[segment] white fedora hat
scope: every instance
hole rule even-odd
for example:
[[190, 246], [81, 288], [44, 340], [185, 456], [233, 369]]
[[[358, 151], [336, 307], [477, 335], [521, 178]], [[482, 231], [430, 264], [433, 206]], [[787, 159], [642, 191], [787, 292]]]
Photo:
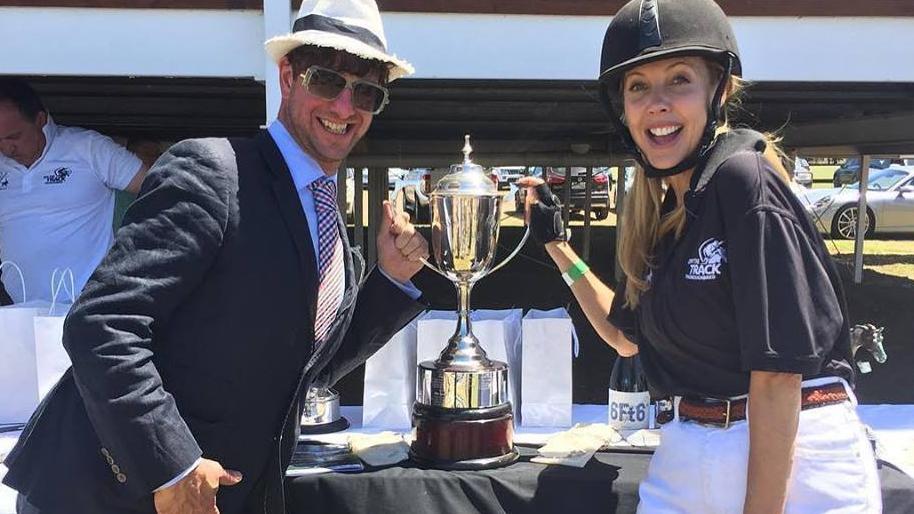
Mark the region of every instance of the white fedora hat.
[[362, 58], [378, 60], [390, 64], [389, 81], [415, 73], [410, 63], [388, 52], [380, 14], [375, 0], [303, 0], [298, 17], [290, 34], [269, 39], [265, 44], [267, 53], [278, 63], [288, 52], [300, 46], [307, 45], [336, 49]]

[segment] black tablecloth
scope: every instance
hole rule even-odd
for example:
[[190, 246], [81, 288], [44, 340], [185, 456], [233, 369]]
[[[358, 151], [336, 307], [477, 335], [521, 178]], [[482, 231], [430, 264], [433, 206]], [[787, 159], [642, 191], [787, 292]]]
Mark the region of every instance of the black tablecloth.
[[[521, 458], [517, 463], [501, 469], [478, 471], [459, 471], [423, 470], [409, 464], [355, 474], [326, 474], [302, 476], [288, 479], [286, 485], [287, 510], [291, 514], [344, 513], [399, 514], [542, 513], [634, 513], [638, 502], [638, 484], [646, 474], [650, 454], [614, 452], [599, 453], [582, 469], [559, 466], [549, 466], [529, 462], [536, 450], [521, 447]], [[914, 514], [914, 480], [890, 465], [883, 464], [880, 469], [885, 514]]]

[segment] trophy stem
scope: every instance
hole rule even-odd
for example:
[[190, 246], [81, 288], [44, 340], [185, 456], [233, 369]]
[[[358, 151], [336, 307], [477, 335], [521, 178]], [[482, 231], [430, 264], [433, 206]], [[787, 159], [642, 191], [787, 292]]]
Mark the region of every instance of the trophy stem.
[[480, 366], [490, 366], [490, 362], [476, 337], [472, 332], [472, 323], [470, 317], [470, 299], [473, 283], [465, 280], [455, 281], [458, 295], [458, 317], [456, 330], [439, 356], [437, 363], [444, 367], [455, 366], [464, 366], [470, 368], [476, 368]]
[[457, 281], [456, 285], [458, 296], [458, 324], [454, 335], [455, 337], [462, 336], [472, 335], [472, 329], [470, 315], [470, 298], [473, 284], [467, 281]]

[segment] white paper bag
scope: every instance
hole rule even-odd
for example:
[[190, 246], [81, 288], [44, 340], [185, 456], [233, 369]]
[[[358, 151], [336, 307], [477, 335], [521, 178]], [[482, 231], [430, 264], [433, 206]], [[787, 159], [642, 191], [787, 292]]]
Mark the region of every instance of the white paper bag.
[[523, 329], [521, 421], [524, 427], [565, 427], [572, 425], [572, 378], [573, 328], [571, 320], [563, 307], [549, 311], [531, 310], [523, 319]]
[[[24, 302], [0, 308], [0, 424], [13, 424], [27, 421], [38, 402], [37, 377], [35, 373], [35, 364], [34, 329], [33, 320], [36, 315], [47, 313], [50, 304], [44, 301]], [[18, 266], [11, 262], [3, 262], [0, 266], [6, 273], [18, 272], [23, 286], [23, 298], [27, 299], [24, 280]]]
[[0, 424], [25, 423], [39, 402], [37, 379], [35, 368], [35, 338], [33, 321], [36, 315], [47, 314], [49, 303], [43, 302], [28, 302], [0, 308]]
[[[476, 310], [471, 312], [472, 330], [489, 359], [508, 363], [508, 390], [515, 417], [520, 413], [519, 406], [521, 382], [521, 324], [522, 312], [519, 308], [507, 310]], [[429, 311], [419, 319], [417, 326], [417, 365], [423, 361], [437, 359], [456, 329], [457, 312], [452, 311]]]
[[390, 429], [408, 429], [411, 425], [411, 410], [415, 400], [416, 382], [416, 344], [417, 322], [413, 320], [396, 334], [379, 350], [366, 361], [363, 398], [362, 426]]
[[52, 278], [52, 301], [48, 312], [35, 316], [34, 323], [35, 364], [34, 368], [37, 379], [38, 396], [39, 400], [43, 398], [57, 382], [71, 364], [69, 357], [62, 344], [63, 328], [64, 321], [70, 307], [75, 300], [76, 293], [73, 274], [69, 268], [61, 271], [55, 269]]

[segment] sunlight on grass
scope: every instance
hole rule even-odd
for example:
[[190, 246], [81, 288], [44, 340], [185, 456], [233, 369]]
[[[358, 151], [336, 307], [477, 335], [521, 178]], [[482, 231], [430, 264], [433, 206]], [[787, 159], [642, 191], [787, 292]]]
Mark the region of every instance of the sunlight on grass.
[[[864, 255], [907, 255], [914, 256], [914, 240], [870, 240], [868, 239], [864, 241]], [[826, 242], [832, 255], [836, 253], [835, 246], [837, 246], [837, 253], [846, 254], [854, 254], [854, 241], [850, 240], [834, 240], [834, 245], [830, 242]]]
[[[906, 278], [914, 280], [914, 240], [865, 240], [864, 245], [864, 268], [882, 274]], [[849, 262], [853, 262], [854, 248], [854, 241], [844, 240], [826, 241], [826, 246], [831, 254]]]

